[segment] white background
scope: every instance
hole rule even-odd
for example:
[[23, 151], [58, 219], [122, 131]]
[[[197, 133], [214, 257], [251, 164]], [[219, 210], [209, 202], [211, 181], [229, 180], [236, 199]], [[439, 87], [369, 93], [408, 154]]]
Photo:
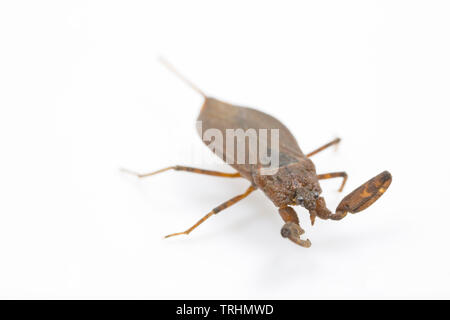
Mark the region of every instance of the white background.
[[[450, 179], [448, 141], [450, 66], [450, 5], [448, 1], [376, 1], [2, 1], [0, 11], [0, 298], [450, 298], [450, 282], [448, 184]], [[330, 149], [314, 157], [318, 172], [347, 170], [350, 178], [343, 195], [338, 194], [339, 179], [321, 183], [330, 208], [334, 209], [344, 195], [386, 168], [393, 174], [393, 183], [384, 196], [368, 210], [340, 221], [319, 221], [311, 228], [306, 210], [297, 210], [312, 247], [304, 250], [280, 236], [282, 221], [273, 205], [260, 191], [203, 224], [189, 236], [162, 240], [165, 234], [185, 230], [215, 206], [246, 189], [248, 182], [172, 171], [140, 181], [117, 171], [122, 166], [144, 172], [178, 164], [232, 171], [209, 160], [209, 152], [197, 136], [194, 125], [203, 99], [157, 62], [159, 54], [164, 56], [205, 92], [229, 102], [252, 106], [276, 116], [292, 130], [305, 153], [338, 136], [343, 140], [337, 152]]]

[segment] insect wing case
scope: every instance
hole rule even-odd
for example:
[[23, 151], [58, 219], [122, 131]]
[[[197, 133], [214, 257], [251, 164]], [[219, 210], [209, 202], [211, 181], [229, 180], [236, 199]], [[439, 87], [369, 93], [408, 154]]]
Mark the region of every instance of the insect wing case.
[[[241, 129], [245, 132], [249, 129], [255, 129], [258, 148], [262, 145], [266, 146], [266, 154], [270, 155], [270, 147], [273, 145], [271, 139], [271, 130], [275, 129], [279, 129], [279, 166], [281, 167], [293, 162], [296, 162], [304, 156], [295, 138], [287, 128], [277, 119], [265, 113], [251, 108], [235, 106], [231, 104], [223, 102], [213, 98], [206, 98], [198, 119], [201, 123], [202, 132], [199, 132], [203, 142], [211, 148], [213, 145], [213, 141], [206, 141], [204, 134], [206, 130], [210, 129], [219, 131], [223, 138], [222, 144], [214, 144], [214, 152], [225, 162], [229, 164], [238, 171], [246, 178], [251, 180], [251, 172], [261, 165], [260, 158], [255, 152], [256, 148], [250, 148], [250, 143], [245, 142], [245, 164], [238, 163], [237, 143], [234, 143], [235, 150], [227, 150], [226, 138], [227, 134], [226, 129], [236, 130]], [[267, 143], [260, 143], [260, 129], [267, 129]], [[249, 164], [249, 159], [257, 159], [257, 164]]]

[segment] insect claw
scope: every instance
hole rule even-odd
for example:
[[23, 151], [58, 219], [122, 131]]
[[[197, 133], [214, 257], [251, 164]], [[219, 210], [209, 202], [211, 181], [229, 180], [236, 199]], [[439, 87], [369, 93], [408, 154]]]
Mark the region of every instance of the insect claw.
[[300, 239], [290, 239], [290, 240], [299, 245], [303, 247], [307, 248], [311, 247], [311, 241], [308, 239], [304, 240]]
[[299, 238], [301, 237], [300, 236], [306, 232], [297, 224], [293, 222], [289, 222], [285, 224], [281, 230], [281, 233], [282, 237], [287, 238], [293, 242], [303, 247], [308, 248], [311, 246], [311, 241], [308, 239], [304, 240]]

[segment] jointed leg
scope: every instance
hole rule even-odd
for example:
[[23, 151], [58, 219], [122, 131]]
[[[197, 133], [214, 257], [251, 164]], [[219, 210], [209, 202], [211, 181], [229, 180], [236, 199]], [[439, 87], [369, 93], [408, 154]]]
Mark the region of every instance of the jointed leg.
[[310, 157], [320, 152], [333, 145], [339, 144], [338, 143], [342, 140], [339, 138], [337, 138], [332, 141], [328, 143], [313, 151], [306, 155], [308, 157]]
[[193, 173], [209, 175], [213, 176], [233, 178], [241, 177], [240, 173], [236, 172], [237, 173], [226, 173], [215, 171], [208, 170], [182, 166], [171, 166], [149, 173], [141, 174], [125, 169], [121, 169], [122, 172], [125, 172], [136, 176], [140, 178], [142, 178], [150, 176], [170, 170], [181, 171], [191, 172]]
[[305, 233], [305, 232], [300, 226], [298, 217], [294, 209], [290, 207], [283, 207], [278, 210], [280, 214], [285, 223], [286, 224], [282, 227], [281, 232], [282, 237], [290, 239], [293, 242], [303, 247], [309, 248], [312, 245], [309, 239], [304, 240], [300, 238], [301, 235]]
[[332, 172], [334, 173], [329, 173], [317, 175], [318, 179], [321, 180], [335, 178], [342, 177], [343, 179], [342, 183], [339, 189], [339, 192], [342, 192], [348, 177], [347, 173], [345, 172]]
[[383, 171], [383, 172], [374, 177], [351, 192], [351, 193], [344, 197], [337, 207], [334, 214], [328, 209], [327, 209], [325, 201], [323, 197], [318, 198], [316, 202], [316, 208], [310, 213], [323, 219], [340, 220], [344, 218], [349, 213], [357, 213], [366, 209], [374, 203], [377, 199], [383, 195], [392, 182], [392, 175], [387, 171]]
[[183, 232], [175, 233], [165, 236], [165, 238], [171, 237], [177, 235], [188, 234], [196, 228], [202, 223], [206, 220], [213, 215], [218, 213], [236, 203], [245, 198], [252, 192], [257, 189], [255, 187], [251, 186], [242, 194], [237, 196], [236, 196], [220, 205], [207, 214], [194, 225], [190, 228], [187, 230]]

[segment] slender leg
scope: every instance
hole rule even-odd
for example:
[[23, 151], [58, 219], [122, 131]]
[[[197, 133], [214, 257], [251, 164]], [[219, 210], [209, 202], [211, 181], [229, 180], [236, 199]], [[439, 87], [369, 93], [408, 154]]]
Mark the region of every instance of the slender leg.
[[182, 171], [190, 172], [200, 174], [210, 175], [213, 176], [233, 178], [241, 177], [240, 173], [236, 172], [237, 173], [226, 173], [215, 171], [208, 170], [182, 166], [171, 166], [149, 173], [141, 174], [125, 169], [122, 168], [121, 171], [130, 174], [134, 175], [140, 178], [148, 177], [156, 174], [164, 172], [169, 170]]
[[339, 138], [337, 138], [332, 141], [328, 143], [313, 151], [306, 155], [308, 157], [310, 157], [320, 152], [333, 145], [339, 144], [338, 143], [342, 140]]
[[251, 185], [244, 193], [233, 198], [223, 203], [215, 208], [210, 212], [207, 214], [194, 225], [190, 228], [183, 232], [176, 233], [170, 234], [164, 237], [166, 238], [178, 235], [186, 234], [187, 235], [201, 224], [206, 220], [213, 215], [218, 213], [236, 203], [245, 198], [251, 193], [257, 189]]
[[329, 173], [317, 175], [318, 179], [321, 180], [335, 178], [342, 177], [343, 179], [342, 183], [339, 189], [339, 192], [342, 192], [348, 177], [347, 173], [345, 172], [332, 172], [334, 173]]

